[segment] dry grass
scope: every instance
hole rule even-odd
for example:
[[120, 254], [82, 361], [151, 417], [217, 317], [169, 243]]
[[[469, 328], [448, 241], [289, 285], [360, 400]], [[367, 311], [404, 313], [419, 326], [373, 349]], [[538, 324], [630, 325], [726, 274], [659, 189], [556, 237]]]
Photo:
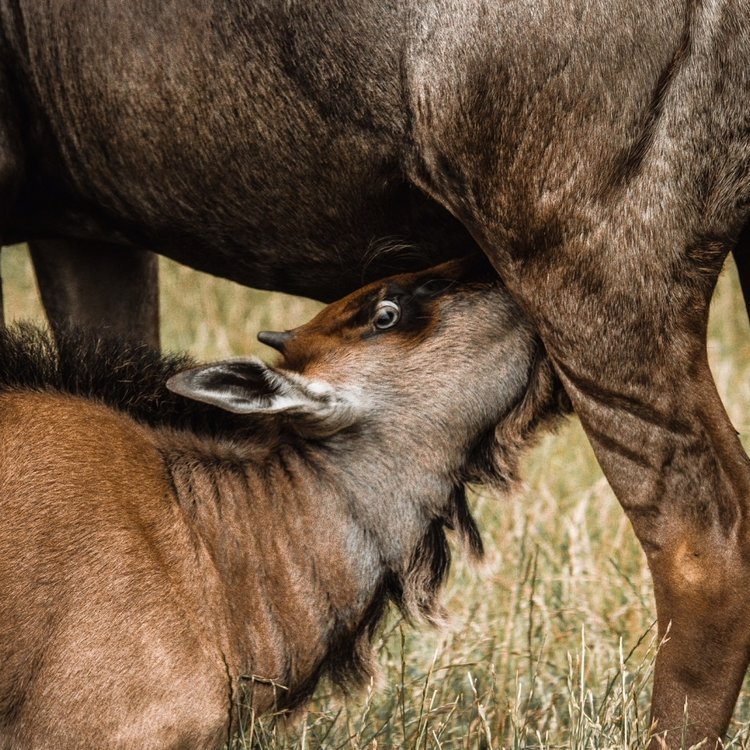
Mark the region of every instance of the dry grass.
[[[266, 750], [280, 748], [625, 748], [642, 746], [646, 730], [654, 641], [652, 592], [645, 562], [629, 525], [602, 476], [577, 421], [572, 420], [555, 436], [547, 436], [526, 460], [526, 488], [511, 499], [477, 494], [473, 503], [489, 553], [480, 570], [467, 567], [459, 550], [445, 599], [453, 621], [443, 632], [408, 627], [393, 617], [379, 641], [382, 675], [378, 686], [350, 698], [332, 696], [324, 685], [304, 715], [287, 724], [264, 721], [253, 724], [238, 746]], [[262, 351], [254, 336], [262, 328], [280, 329], [302, 322], [318, 307], [312, 302], [251, 291], [163, 262], [163, 337], [167, 349], [187, 348], [200, 357], [208, 358]], [[733, 268], [724, 273], [713, 309], [709, 348], [716, 379], [735, 425], [750, 448], [750, 335]], [[4, 252], [6, 307], [10, 318], [40, 316], [24, 250], [15, 248]], [[731, 746], [750, 745], [750, 693], [746, 684], [734, 715]]]

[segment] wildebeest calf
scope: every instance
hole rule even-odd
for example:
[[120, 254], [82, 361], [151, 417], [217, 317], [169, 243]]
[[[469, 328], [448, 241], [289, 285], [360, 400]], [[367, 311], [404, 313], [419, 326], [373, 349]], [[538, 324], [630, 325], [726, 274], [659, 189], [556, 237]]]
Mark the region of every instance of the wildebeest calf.
[[452, 526], [476, 553], [482, 545], [466, 504], [464, 485], [469, 480], [507, 481], [518, 446], [544, 414], [553, 412], [556, 391], [549, 366], [528, 324], [500, 285], [467, 260], [374, 284], [325, 309], [309, 323], [287, 334], [268, 334], [262, 339], [282, 350], [282, 364], [273, 368], [254, 358], [185, 369], [185, 360], [163, 358], [133, 347], [123, 353], [104, 343], [64, 338], [58, 357], [48, 338], [32, 330], [3, 333], [0, 342], [0, 748], [214, 748], [226, 742], [242, 720], [240, 704], [258, 711], [300, 704], [325, 673], [339, 680], [368, 674], [372, 634], [390, 600], [412, 615], [434, 618], [437, 591], [450, 563], [444, 529]]

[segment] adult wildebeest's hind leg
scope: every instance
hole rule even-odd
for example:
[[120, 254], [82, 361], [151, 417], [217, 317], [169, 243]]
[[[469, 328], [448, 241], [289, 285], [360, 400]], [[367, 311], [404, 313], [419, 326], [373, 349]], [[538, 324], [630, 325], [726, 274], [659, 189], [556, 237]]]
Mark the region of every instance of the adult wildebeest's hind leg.
[[[655, 2], [653, 16], [630, 2], [628, 26], [612, 23], [606, 3], [585, 3], [586, 23], [537, 4], [478, 4], [474, 22], [465, 4], [445, 2], [440, 8], [455, 9], [455, 25], [444, 15], [426, 31], [412, 74], [415, 144], [414, 181], [466, 223], [540, 333], [600, 462], [644, 549], [653, 576], [660, 635], [669, 637], [658, 651], [651, 712], [671, 748], [720, 737], [726, 730], [750, 656], [750, 462], [722, 405], [709, 368], [705, 342], [708, 306], [721, 266], [748, 217], [750, 178], [746, 76], [750, 20], [740, 8], [724, 3], [720, 11], [701, 3]], [[452, 60], [465, 75], [446, 75], [444, 60]], [[636, 48], [620, 45], [624, 27]]]
[[713, 740], [725, 732], [748, 664], [750, 649], [750, 515], [750, 463], [718, 396], [707, 360], [705, 338], [709, 301], [726, 252], [710, 245], [685, 251], [679, 263], [666, 263], [660, 250], [642, 246], [625, 251], [613, 227], [603, 232], [597, 246], [563, 245], [552, 250], [528, 251], [522, 263], [499, 262], [508, 284], [532, 315], [606, 475], [627, 514], [646, 554], [653, 577], [660, 637], [667, 636], [657, 655], [652, 708], [659, 732], [667, 731], [669, 747], [688, 746], [708, 736]]
[[44, 306], [54, 332], [71, 323], [148, 343], [155, 348], [159, 348], [158, 264], [156, 256], [150, 252], [106, 243], [71, 240], [43, 240], [30, 243], [31, 253]]
[[750, 222], [744, 227], [733, 253], [744, 298], [747, 311], [750, 317]]

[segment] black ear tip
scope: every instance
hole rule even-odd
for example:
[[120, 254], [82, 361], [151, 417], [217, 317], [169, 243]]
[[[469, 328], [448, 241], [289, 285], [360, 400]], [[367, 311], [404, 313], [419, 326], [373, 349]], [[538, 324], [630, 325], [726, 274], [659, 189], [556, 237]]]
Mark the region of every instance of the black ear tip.
[[283, 353], [286, 342], [291, 338], [293, 332], [287, 331], [282, 332], [266, 331], [262, 331], [258, 333], [257, 337], [260, 342], [269, 346]]

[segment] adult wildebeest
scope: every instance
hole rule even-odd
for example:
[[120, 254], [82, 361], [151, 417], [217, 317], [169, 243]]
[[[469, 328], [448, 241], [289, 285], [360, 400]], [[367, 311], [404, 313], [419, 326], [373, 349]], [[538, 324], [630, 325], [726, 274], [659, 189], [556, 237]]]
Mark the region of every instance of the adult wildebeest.
[[746, 0], [269, 0], [163, 0], [1, 0], [2, 56], [0, 63], [0, 201], [3, 242], [29, 239], [52, 320], [71, 314], [85, 322], [116, 324], [130, 314], [129, 331], [155, 339], [155, 298], [137, 280], [153, 280], [153, 262], [138, 248], [153, 248], [189, 265], [251, 285], [329, 298], [357, 285], [365, 268], [374, 276], [401, 256], [374, 252], [382, 244], [416, 247], [422, 258], [434, 261], [481, 247], [537, 328], [602, 465], [647, 554], [654, 579], [660, 633], [672, 628], [656, 664], [652, 715], [677, 744], [687, 699], [690, 722], [685, 741], [722, 735], [750, 658], [749, 533], [750, 465], [715, 390], [704, 346], [708, 302], [725, 255], [734, 249], [747, 293], [750, 277], [748, 202], [750, 195], [750, 3]]
[[[0, 334], [0, 747], [4, 750], [114, 748], [216, 748], [231, 738], [241, 703], [260, 711], [297, 705], [307, 697], [323, 673], [343, 679], [368, 673], [372, 635], [390, 600], [412, 615], [435, 616], [437, 592], [450, 564], [444, 526], [453, 526], [475, 552], [482, 551], [479, 536], [466, 504], [464, 482], [475, 479], [505, 482], [520, 444], [543, 412], [555, 413], [552, 370], [531, 327], [500, 284], [477, 280], [473, 262], [452, 262], [432, 272], [394, 277], [369, 287], [325, 309], [308, 324], [288, 334], [263, 337], [283, 350], [282, 367], [269, 367], [257, 359], [228, 361], [182, 371], [185, 361], [163, 360], [149, 350], [63, 338], [59, 358], [49, 340], [33, 330]], [[167, 393], [165, 379], [174, 392], [227, 410], [227, 414]]]

